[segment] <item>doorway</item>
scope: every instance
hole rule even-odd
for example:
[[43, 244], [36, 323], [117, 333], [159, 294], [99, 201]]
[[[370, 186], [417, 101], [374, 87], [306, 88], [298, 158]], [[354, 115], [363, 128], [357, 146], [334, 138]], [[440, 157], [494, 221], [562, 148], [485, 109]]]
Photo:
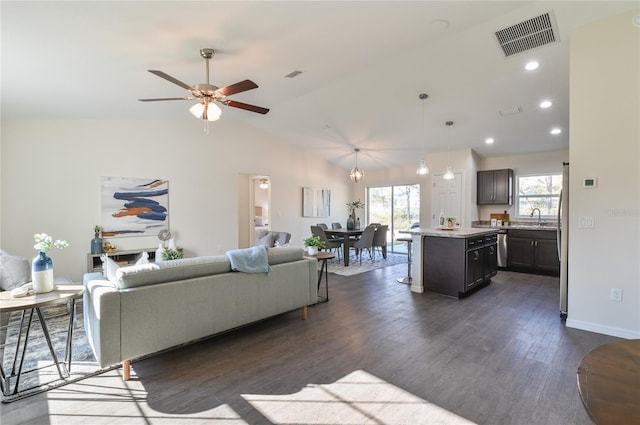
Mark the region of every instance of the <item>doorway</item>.
[[455, 217], [457, 222], [462, 225], [463, 221], [462, 184], [462, 173], [456, 171], [454, 180], [447, 180], [443, 179], [443, 174], [433, 174], [433, 180], [432, 203], [432, 226], [435, 227], [439, 226], [439, 218], [441, 211], [445, 217]]
[[249, 207], [250, 213], [248, 226], [249, 228], [249, 240], [250, 246], [254, 245], [258, 235], [262, 232], [270, 230], [271, 217], [271, 204], [270, 200], [271, 188], [271, 181], [268, 176], [260, 175], [251, 176], [250, 182], [249, 195]]

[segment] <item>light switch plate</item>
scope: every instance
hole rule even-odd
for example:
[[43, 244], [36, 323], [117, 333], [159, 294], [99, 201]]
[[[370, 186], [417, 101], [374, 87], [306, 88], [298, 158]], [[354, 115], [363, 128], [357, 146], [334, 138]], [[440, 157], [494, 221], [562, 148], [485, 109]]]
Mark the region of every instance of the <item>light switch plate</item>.
[[593, 228], [594, 226], [594, 217], [592, 216], [579, 216], [578, 221], [578, 227], [581, 228]]

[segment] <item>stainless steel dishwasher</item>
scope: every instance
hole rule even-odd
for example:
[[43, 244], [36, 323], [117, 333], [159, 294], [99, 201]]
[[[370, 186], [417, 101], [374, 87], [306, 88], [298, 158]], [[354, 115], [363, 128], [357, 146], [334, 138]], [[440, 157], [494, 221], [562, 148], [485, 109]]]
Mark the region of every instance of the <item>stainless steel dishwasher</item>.
[[497, 236], [497, 266], [500, 268], [507, 268], [507, 230], [499, 230]]

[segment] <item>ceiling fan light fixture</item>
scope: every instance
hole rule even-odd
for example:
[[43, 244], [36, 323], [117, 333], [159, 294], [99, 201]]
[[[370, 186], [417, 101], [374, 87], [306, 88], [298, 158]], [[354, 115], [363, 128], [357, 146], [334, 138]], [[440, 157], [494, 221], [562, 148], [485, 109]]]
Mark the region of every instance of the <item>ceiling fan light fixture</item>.
[[[193, 105], [189, 110], [194, 116], [199, 119], [201, 118], [210, 121], [217, 121], [220, 117], [222, 113], [221, 109], [218, 106], [211, 102], [206, 104], [203, 102]], [[205, 108], [206, 110], [206, 116], [205, 113]]]

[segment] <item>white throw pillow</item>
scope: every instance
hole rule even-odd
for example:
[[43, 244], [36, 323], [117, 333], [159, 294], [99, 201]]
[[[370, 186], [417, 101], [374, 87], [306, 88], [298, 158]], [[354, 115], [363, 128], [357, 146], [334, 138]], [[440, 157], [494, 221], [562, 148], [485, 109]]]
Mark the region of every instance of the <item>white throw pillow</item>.
[[101, 258], [103, 262], [103, 273], [106, 278], [112, 283], [117, 283], [117, 279], [116, 274], [120, 266], [112, 259], [106, 254], [103, 254]]
[[145, 251], [143, 251], [140, 258], [136, 261], [135, 265], [138, 265], [149, 264], [148, 255], [149, 254]]
[[9, 254], [5, 251], [0, 251], [0, 288], [3, 290], [10, 290], [31, 281], [31, 265], [28, 259], [21, 257]]

